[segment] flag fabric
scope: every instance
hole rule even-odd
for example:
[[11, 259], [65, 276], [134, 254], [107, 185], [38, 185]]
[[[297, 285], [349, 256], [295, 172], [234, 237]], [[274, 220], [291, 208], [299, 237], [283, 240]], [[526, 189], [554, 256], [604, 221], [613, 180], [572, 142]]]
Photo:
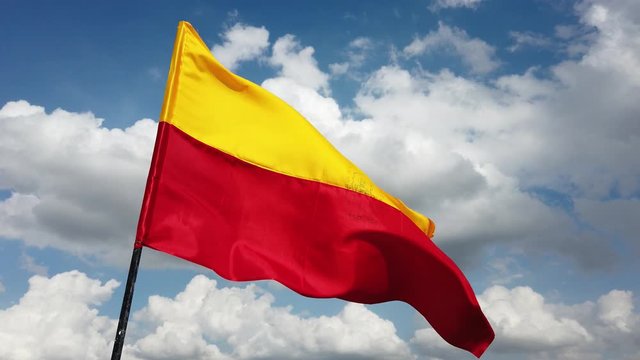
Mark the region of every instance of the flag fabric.
[[218, 62], [190, 24], [181, 21], [178, 29], [153, 156], [136, 236], [136, 248], [146, 246], [210, 268], [226, 279], [241, 281], [272, 279], [307, 297], [334, 298], [369, 304], [397, 300], [404, 301], [417, 309], [447, 342], [480, 356], [493, 340], [494, 334], [462, 272], [431, 240], [434, 230], [434, 223], [377, 187], [370, 178], [336, 150], [309, 122], [287, 104], [261, 87], [230, 72]]

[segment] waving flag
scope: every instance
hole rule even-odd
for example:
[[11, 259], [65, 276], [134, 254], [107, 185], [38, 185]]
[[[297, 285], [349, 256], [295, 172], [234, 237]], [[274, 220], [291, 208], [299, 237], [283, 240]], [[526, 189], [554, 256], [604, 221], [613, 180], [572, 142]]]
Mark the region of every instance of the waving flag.
[[434, 231], [433, 222], [380, 189], [359, 169], [341, 154], [306, 120], [287, 104], [261, 87], [230, 72], [218, 62], [190, 24], [181, 21], [178, 29], [153, 158], [146, 189], [136, 239], [136, 248], [146, 246], [202, 265], [231, 280], [274, 279], [302, 295], [313, 297], [333, 297], [367, 304], [398, 300], [407, 302], [419, 311], [446, 341], [480, 356], [492, 341], [494, 334], [462, 272], [430, 239]]

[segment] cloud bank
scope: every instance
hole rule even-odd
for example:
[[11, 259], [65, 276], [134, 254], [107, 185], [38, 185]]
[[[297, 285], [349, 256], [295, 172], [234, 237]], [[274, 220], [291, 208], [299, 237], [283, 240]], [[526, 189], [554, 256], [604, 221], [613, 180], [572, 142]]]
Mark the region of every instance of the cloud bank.
[[[314, 317], [297, 314], [291, 306], [275, 306], [273, 295], [254, 285], [239, 287], [219, 287], [215, 281], [198, 274], [175, 297], [150, 296], [143, 308], [132, 314], [123, 356], [129, 359], [295, 359], [465, 359], [473, 356], [446, 344], [431, 328], [418, 329], [410, 342], [400, 339], [393, 324], [370, 311], [363, 305], [348, 303], [335, 315]], [[614, 290], [600, 296], [597, 301], [569, 305], [550, 303], [540, 294], [528, 287], [509, 288], [495, 285], [485, 290], [478, 298], [497, 334], [496, 341], [487, 355], [500, 359], [522, 353], [526, 359], [633, 359], [640, 353], [635, 345], [640, 338], [640, 315], [634, 310], [633, 295], [630, 291]], [[72, 358], [100, 359], [110, 353], [117, 320], [100, 314], [100, 306], [111, 297], [119, 282], [113, 280], [103, 282], [75, 270], [48, 277], [37, 275], [29, 279], [29, 288], [16, 305], [0, 310], [0, 341], [13, 345], [0, 348], [0, 357], [11, 359], [58, 359], [60, 354]]]

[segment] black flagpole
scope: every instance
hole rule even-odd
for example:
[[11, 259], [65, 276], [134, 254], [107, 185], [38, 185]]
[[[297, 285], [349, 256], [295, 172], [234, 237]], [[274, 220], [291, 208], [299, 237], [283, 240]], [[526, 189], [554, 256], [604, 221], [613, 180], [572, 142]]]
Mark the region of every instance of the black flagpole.
[[123, 347], [124, 341], [133, 294], [141, 255], [142, 247], [138, 247], [133, 249], [129, 271], [122, 304], [117, 330], [112, 353], [111, 360], [120, 360]]

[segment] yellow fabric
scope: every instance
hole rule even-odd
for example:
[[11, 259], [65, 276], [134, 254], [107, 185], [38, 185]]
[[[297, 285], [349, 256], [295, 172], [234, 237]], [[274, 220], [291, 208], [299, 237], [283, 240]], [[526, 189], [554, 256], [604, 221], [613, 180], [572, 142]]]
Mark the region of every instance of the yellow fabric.
[[209, 49], [189, 23], [181, 22], [179, 26], [160, 120], [170, 123], [199, 141], [245, 161], [272, 171], [303, 179], [317, 181], [358, 192], [375, 198], [401, 211], [429, 236], [433, 235], [434, 225], [429, 219], [405, 206], [401, 201], [387, 194], [376, 186], [365, 174], [341, 154], [301, 115], [280, 99], [261, 87], [228, 71], [214, 58]]

